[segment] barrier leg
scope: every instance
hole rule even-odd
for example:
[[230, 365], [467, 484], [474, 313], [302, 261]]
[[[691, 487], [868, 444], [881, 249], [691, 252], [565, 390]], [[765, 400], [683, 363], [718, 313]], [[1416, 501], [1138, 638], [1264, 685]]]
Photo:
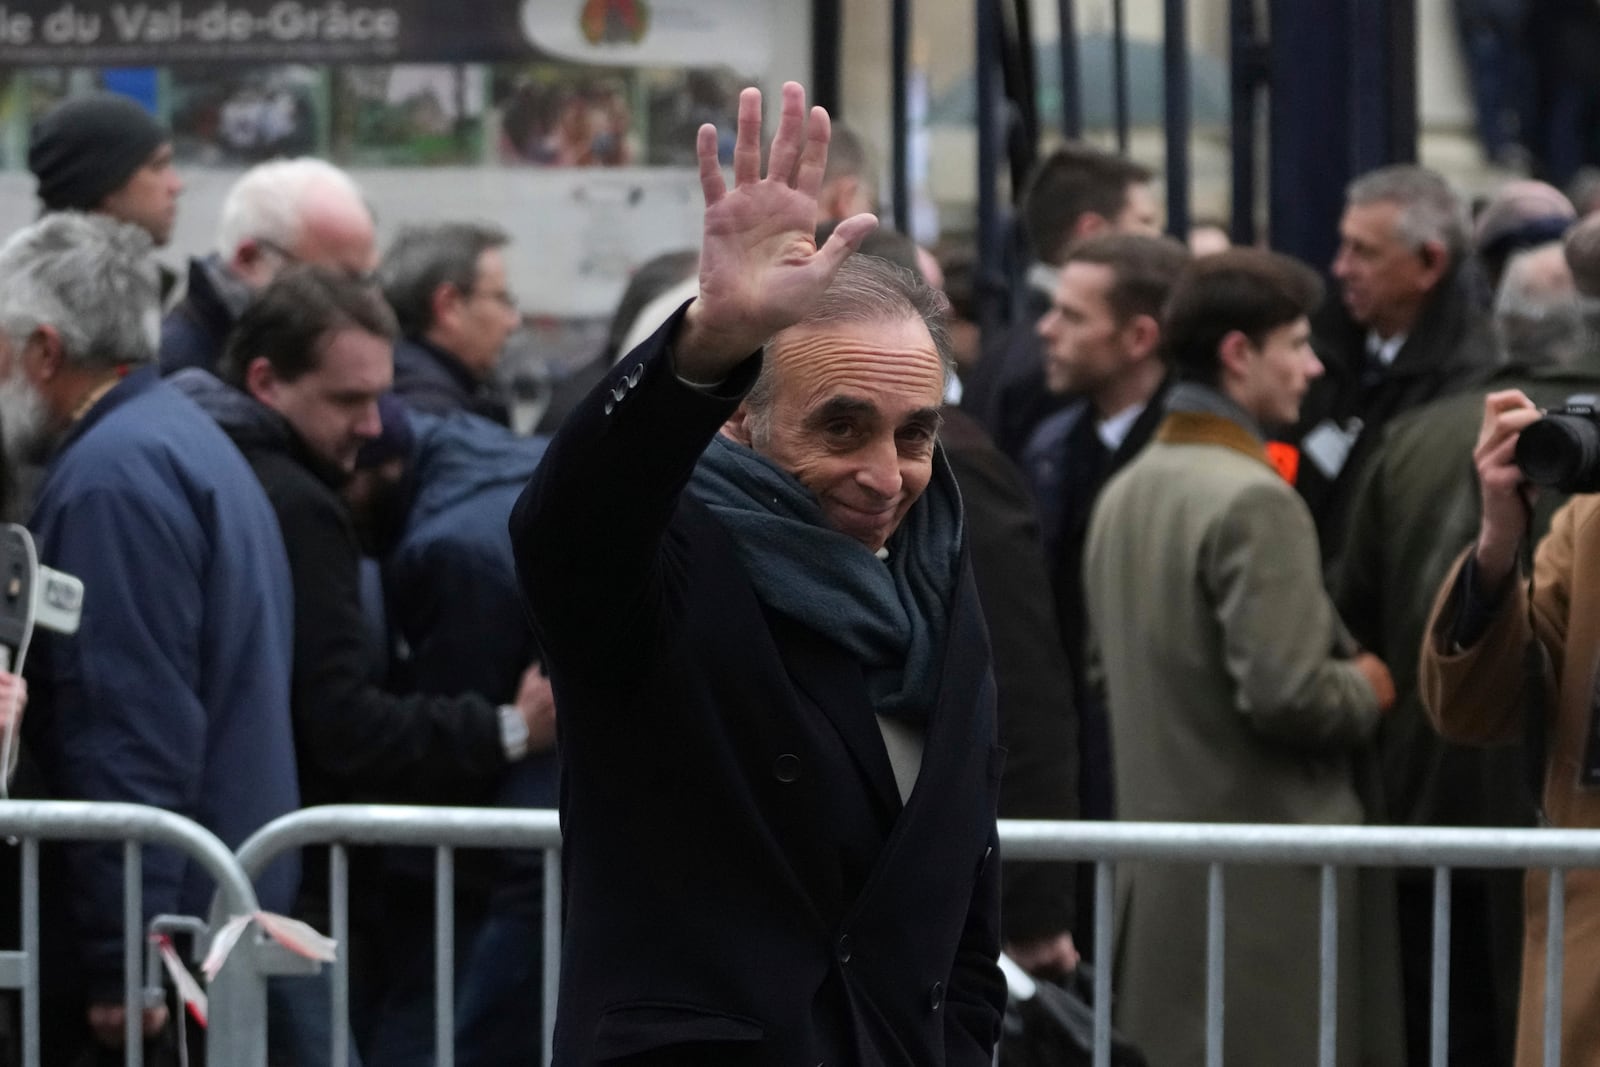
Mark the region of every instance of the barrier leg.
[[210, 985], [208, 993], [209, 1009], [206, 1039], [208, 1063], [233, 1067], [266, 1067], [267, 1057], [266, 978], [259, 965], [255, 933], [247, 932], [235, 946], [225, 964]]

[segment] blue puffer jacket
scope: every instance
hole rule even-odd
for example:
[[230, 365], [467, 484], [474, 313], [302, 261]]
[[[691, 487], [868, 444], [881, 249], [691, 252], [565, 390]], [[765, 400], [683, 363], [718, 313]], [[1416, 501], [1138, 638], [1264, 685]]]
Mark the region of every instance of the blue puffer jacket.
[[[385, 594], [391, 618], [409, 650], [409, 684], [419, 692], [448, 695], [474, 690], [497, 702], [513, 701], [523, 672], [540, 656], [519, 596], [507, 522], [516, 499], [545, 452], [546, 438], [523, 438], [486, 419], [462, 412], [439, 418], [414, 413], [414, 496], [404, 533], [385, 565]], [[555, 807], [555, 758], [550, 752], [514, 764], [503, 779], [496, 802], [509, 806]]]
[[[54, 797], [130, 801], [160, 807], [194, 819], [233, 849], [260, 826], [299, 807], [290, 712], [292, 597], [287, 557], [272, 509], [249, 466], [212, 419], [149, 368], [136, 370], [99, 401], [66, 440], [48, 469], [30, 525], [43, 563], [81, 577], [85, 590], [81, 628], [72, 637], [40, 634], [27, 667], [33, 691], [25, 727]], [[120, 990], [122, 952], [120, 850], [114, 847], [73, 849], [72, 902], [87, 980], [95, 995]], [[213, 885], [200, 866], [167, 849], [145, 849], [143, 913], [206, 914]], [[261, 903], [270, 910], [288, 911], [298, 882], [297, 866], [284, 860], [256, 884]]]

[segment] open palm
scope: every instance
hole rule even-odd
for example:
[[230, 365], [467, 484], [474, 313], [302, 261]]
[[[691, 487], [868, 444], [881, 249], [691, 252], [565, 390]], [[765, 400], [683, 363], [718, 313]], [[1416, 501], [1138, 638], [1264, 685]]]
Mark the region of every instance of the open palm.
[[761, 176], [761, 98], [759, 90], [748, 88], [741, 93], [732, 190], [727, 188], [717, 157], [715, 127], [701, 127], [697, 145], [706, 209], [700, 271], [700, 295], [693, 315], [704, 342], [724, 371], [762, 345], [776, 332], [800, 320], [826, 290], [841, 263], [877, 224], [872, 215], [859, 215], [842, 223], [820, 251], [814, 243], [818, 194], [826, 164], [830, 127], [826, 111], [818, 106], [806, 115], [804, 89], [792, 82], [784, 85], [781, 118], [769, 155], [766, 178]]

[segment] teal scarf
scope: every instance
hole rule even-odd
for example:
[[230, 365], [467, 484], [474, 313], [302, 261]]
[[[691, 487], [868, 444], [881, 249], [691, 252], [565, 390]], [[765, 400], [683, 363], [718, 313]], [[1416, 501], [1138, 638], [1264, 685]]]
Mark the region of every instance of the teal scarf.
[[831, 638], [860, 659], [876, 712], [923, 725], [938, 691], [938, 654], [947, 628], [963, 532], [960, 495], [941, 448], [935, 452], [933, 479], [888, 543], [888, 559], [882, 561], [859, 541], [827, 527], [816, 497], [785, 470], [753, 451], [718, 434], [699, 461], [689, 487], [729, 531], [760, 600], [766, 607]]

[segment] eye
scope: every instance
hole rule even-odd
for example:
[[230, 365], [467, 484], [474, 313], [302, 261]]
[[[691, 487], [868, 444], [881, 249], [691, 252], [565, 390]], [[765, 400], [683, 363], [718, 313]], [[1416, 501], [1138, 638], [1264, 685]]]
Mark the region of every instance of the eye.
[[848, 440], [856, 436], [858, 431], [855, 423], [847, 419], [836, 419], [826, 422], [823, 426], [823, 434], [832, 440]]

